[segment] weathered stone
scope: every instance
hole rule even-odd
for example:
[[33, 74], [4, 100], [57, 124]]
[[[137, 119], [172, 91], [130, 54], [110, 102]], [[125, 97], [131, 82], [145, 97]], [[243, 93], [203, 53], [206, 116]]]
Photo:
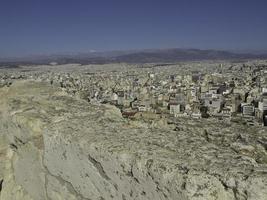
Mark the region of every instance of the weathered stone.
[[[119, 200], [142, 199], [146, 200], [181, 199], [187, 200], [192, 199], [196, 200], [255, 199], [264, 200], [267, 196], [267, 172], [266, 151], [263, 138], [267, 138], [267, 133], [257, 129], [235, 125], [230, 126], [210, 120], [181, 120], [177, 128], [159, 121], [159, 125], [125, 120], [121, 115], [118, 109], [112, 106], [91, 104], [86, 101], [71, 97], [58, 88], [50, 85], [50, 83], [23, 81], [16, 81], [9, 87], [0, 88], [0, 178], [2, 189], [0, 195], [1, 199], [8, 200], [32, 199], [36, 200], [51, 199], [55, 200], [66, 199]], [[247, 139], [243, 142], [237, 139], [240, 134]]]

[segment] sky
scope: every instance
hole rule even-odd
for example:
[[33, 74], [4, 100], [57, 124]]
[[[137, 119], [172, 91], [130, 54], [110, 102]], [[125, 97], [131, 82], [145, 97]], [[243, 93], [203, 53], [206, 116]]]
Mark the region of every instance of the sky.
[[65, 53], [76, 53], [89, 52], [93, 50], [99, 51], [160, 48], [189, 48], [235, 50], [267, 50], [267, 0], [262, 0], [0, 0], [0, 57], [24, 56], [31, 55]]

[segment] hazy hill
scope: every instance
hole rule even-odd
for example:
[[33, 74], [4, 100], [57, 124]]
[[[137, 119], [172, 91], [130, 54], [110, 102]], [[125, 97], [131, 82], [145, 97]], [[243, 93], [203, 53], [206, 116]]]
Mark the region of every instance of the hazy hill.
[[90, 64], [95, 63], [99, 64], [106, 63], [114, 63], [118, 62], [133, 63], [147, 63], [176, 62], [183, 61], [206, 60], [224, 60], [247, 59], [267, 59], [267, 54], [243, 53], [236, 53], [227, 51], [211, 50], [189, 49], [183, 49], [175, 48], [171, 49], [156, 49], [140, 50], [118, 51], [95, 52], [74, 54], [56, 55], [51, 55], [31, 56], [19, 58], [0, 59], [0, 65], [8, 65], [31, 64], [47, 64], [51, 62], [56, 62], [60, 64], [73, 63]]

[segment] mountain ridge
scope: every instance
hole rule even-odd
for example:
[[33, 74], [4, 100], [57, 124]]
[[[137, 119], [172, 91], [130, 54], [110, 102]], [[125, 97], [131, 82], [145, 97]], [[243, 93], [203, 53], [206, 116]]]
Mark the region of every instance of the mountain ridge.
[[190, 48], [189, 49], [177, 48], [171, 48], [167, 49], [155, 49], [133, 50], [127, 50], [105, 51], [98, 52], [96, 51], [86, 53], [68, 54], [62, 54], [42, 55], [30, 56], [18, 58], [12, 58], [0, 59], [0, 65], [15, 65], [26, 64], [24, 65], [33, 64], [48, 64], [52, 62], [55, 62], [59, 64], [77, 63], [84, 64], [100, 64], [121, 62], [126, 63], [150, 63], [173, 62], [189, 61], [206, 60], [223, 60], [246, 59], [267, 59], [267, 53], [262, 53], [258, 54], [252, 53], [239, 53], [228, 51], [222, 50], [206, 49], [206, 50]]

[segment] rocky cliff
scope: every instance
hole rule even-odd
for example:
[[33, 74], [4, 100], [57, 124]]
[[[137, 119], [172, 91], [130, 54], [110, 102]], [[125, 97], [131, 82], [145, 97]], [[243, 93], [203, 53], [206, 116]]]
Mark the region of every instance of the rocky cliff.
[[181, 120], [176, 127], [159, 122], [152, 124], [125, 120], [115, 107], [104, 105], [95, 105], [69, 96], [59, 89], [43, 82], [17, 81], [9, 87], [0, 88], [0, 200], [61, 200], [111, 200], [142, 200], [179, 200], [216, 200], [235, 199], [262, 200], [267, 199], [267, 134], [266, 129], [201, 120]]

